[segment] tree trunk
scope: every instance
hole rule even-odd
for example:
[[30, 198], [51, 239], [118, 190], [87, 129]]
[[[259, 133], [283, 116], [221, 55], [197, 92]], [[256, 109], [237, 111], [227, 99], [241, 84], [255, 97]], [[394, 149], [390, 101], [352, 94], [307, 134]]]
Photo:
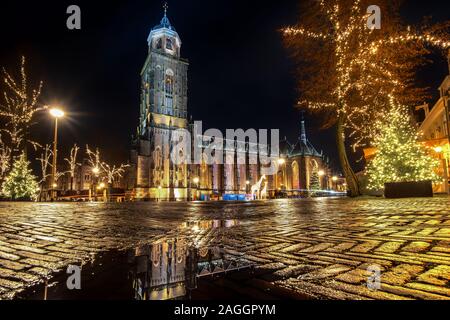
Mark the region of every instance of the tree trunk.
[[360, 189], [359, 185], [358, 180], [350, 164], [347, 156], [345, 143], [344, 124], [344, 116], [339, 114], [338, 118], [336, 134], [336, 139], [339, 157], [342, 169], [345, 176], [350, 197], [356, 197], [361, 195]]

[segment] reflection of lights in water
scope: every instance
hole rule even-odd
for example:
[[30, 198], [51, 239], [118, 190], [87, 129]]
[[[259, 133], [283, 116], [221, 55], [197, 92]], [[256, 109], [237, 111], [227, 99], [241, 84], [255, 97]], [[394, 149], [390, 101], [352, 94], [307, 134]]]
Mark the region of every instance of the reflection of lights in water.
[[[151, 300], [162, 300], [182, 298], [188, 296], [188, 292], [197, 288], [197, 279], [204, 276], [221, 275], [234, 270], [241, 270], [244, 268], [252, 267], [254, 264], [244, 260], [233, 258], [229, 259], [220, 246], [191, 246], [185, 238], [179, 239], [174, 238], [170, 239], [162, 239], [150, 245], [145, 245], [135, 250], [134, 262], [134, 266], [132, 270], [133, 278], [133, 286], [136, 299]], [[154, 259], [158, 257], [160, 262], [158, 268], [147, 263], [149, 259]]]
[[233, 227], [239, 225], [239, 220], [234, 219], [222, 220], [217, 219], [213, 220], [204, 220], [188, 222], [182, 223], [180, 226], [181, 229], [191, 228], [192, 231], [196, 232], [200, 230], [214, 229], [219, 228], [228, 228]]

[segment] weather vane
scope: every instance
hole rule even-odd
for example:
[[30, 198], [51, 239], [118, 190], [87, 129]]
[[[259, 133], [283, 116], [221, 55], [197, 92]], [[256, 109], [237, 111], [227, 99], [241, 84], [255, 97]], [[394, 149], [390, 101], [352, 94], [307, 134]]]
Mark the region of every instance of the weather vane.
[[167, 1], [166, 3], [165, 1], [163, 6], [164, 10], [164, 14], [166, 15], [168, 7]]

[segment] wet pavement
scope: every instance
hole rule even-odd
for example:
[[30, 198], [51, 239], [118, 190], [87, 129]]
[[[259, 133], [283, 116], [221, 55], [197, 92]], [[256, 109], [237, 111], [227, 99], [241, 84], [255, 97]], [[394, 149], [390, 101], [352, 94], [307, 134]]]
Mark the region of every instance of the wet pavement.
[[[403, 199], [399, 200], [326, 198], [266, 201], [242, 203], [207, 202], [201, 203], [127, 203], [115, 204], [93, 203], [16, 203], [0, 202], [0, 297], [4, 299], [19, 298], [42, 299], [44, 289], [43, 280], [48, 277], [47, 298], [52, 299], [116, 299], [203, 299], [207, 298], [314, 299], [450, 299], [450, 197], [436, 197], [432, 199]], [[65, 286], [66, 268], [69, 264], [83, 265], [82, 290], [68, 290]]]

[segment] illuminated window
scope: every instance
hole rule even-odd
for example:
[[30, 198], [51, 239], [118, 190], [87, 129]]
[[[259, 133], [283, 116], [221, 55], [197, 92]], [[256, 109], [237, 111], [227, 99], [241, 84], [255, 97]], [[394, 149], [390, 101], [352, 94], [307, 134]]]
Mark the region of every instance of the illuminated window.
[[165, 97], [165, 101], [164, 105], [168, 108], [168, 112], [171, 116], [172, 115], [173, 101], [174, 81], [174, 74], [172, 70], [168, 69], [166, 72], [164, 84]]
[[165, 91], [166, 95], [172, 95], [173, 93], [173, 76], [171, 75], [166, 75], [165, 84]]
[[300, 189], [300, 182], [299, 167], [297, 162], [295, 160], [292, 164], [292, 189], [296, 190], [299, 189]]

